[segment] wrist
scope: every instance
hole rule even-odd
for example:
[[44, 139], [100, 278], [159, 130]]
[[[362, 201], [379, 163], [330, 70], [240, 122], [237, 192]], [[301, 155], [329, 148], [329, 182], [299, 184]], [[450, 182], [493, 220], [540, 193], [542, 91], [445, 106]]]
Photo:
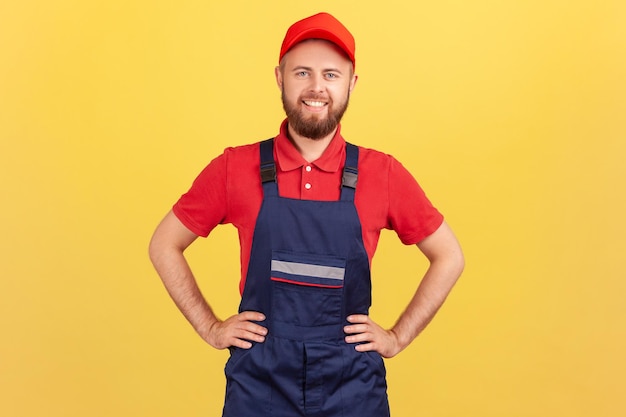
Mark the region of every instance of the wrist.
[[199, 325], [196, 330], [200, 337], [212, 346], [216, 347], [215, 346], [213, 334], [216, 328], [216, 325], [221, 321], [215, 317], [213, 318], [208, 318]]
[[407, 347], [411, 343], [411, 338], [407, 337], [401, 330], [394, 326], [390, 331], [394, 338], [395, 342], [395, 354], [399, 353]]

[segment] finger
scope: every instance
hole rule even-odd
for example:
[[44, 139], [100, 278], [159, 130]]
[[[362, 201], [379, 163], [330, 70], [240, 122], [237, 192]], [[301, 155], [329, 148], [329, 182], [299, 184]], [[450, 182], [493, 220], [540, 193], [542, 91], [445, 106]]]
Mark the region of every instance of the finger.
[[363, 333], [367, 332], [369, 329], [368, 325], [362, 324], [358, 324], [356, 325], [349, 325], [344, 327], [344, 332], [348, 334], [352, 334]]
[[248, 321], [263, 321], [266, 319], [265, 315], [259, 312], [253, 311], [244, 311], [239, 314], [238, 317], [243, 320]]
[[234, 338], [230, 344], [230, 346], [231, 346], [243, 349], [250, 349], [253, 345], [250, 341]]
[[260, 325], [253, 322], [248, 321], [244, 321], [239, 323], [236, 327], [238, 330], [248, 332], [252, 334], [263, 336], [267, 335], [268, 331], [266, 327]]
[[257, 342], [264, 342], [266, 336], [268, 332], [267, 328], [253, 322], [249, 321], [242, 321], [232, 328], [232, 332], [233, 336], [239, 339], [252, 341]]
[[367, 323], [369, 320], [369, 316], [367, 315], [351, 315], [347, 317], [347, 321], [351, 323]]
[[235, 329], [227, 339], [227, 346], [233, 346], [245, 349], [249, 349], [253, 346], [253, 342], [259, 343], [263, 343], [265, 341], [265, 337], [256, 333], [246, 331], [239, 329]]
[[235, 322], [233, 328], [244, 329], [250, 331], [257, 332], [261, 332], [261, 333], [266, 331], [266, 327], [253, 321], [240, 321], [236, 323]]
[[375, 351], [376, 349], [374, 344], [372, 343], [362, 343], [364, 344], [359, 344], [355, 345], [355, 350], [359, 352]]
[[368, 342], [372, 342], [373, 338], [371, 334], [364, 333], [360, 333], [358, 334], [350, 335], [345, 337], [345, 341], [350, 344], [357, 343]]
[[236, 335], [237, 338], [241, 340], [253, 341], [256, 342], [261, 343], [265, 341], [265, 336], [261, 335], [261, 334], [245, 331]]
[[241, 322], [237, 328], [237, 329], [243, 331], [264, 336], [267, 334], [267, 328], [265, 327], [252, 322]]

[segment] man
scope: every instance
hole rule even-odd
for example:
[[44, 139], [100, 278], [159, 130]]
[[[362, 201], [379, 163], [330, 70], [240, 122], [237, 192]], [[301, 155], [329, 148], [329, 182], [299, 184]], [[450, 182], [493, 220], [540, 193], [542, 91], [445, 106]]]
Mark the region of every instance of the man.
[[[150, 246], [150, 256], [171, 297], [200, 336], [215, 349], [230, 348], [231, 354], [225, 369], [227, 384], [223, 416], [330, 416], [380, 417], [389, 415], [383, 357], [390, 358], [402, 351], [426, 327], [446, 298], [463, 269], [463, 254], [453, 233], [410, 174], [393, 157], [344, 142], [339, 124], [355, 85], [355, 42], [349, 31], [330, 14], [321, 13], [292, 24], [284, 38], [275, 75], [287, 117], [274, 139], [226, 150], [202, 171], [188, 192], [180, 198], [155, 231]], [[416, 244], [431, 263], [409, 305], [391, 329], [382, 329], [368, 314], [371, 301], [370, 266], [382, 228], [394, 229], [404, 244]], [[199, 290], [183, 252], [198, 236], [207, 236], [217, 224], [233, 223], [238, 229], [241, 244], [242, 272], [240, 287], [242, 298], [238, 314], [223, 320], [217, 318]]]

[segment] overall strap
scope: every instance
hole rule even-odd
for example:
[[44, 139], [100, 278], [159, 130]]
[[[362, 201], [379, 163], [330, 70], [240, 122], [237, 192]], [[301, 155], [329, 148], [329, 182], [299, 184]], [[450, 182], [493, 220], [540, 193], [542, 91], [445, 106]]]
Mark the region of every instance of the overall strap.
[[358, 147], [350, 143], [346, 143], [346, 158], [342, 178], [341, 201], [354, 201], [354, 197], [358, 178], [358, 165], [359, 151]]
[[[276, 169], [273, 152], [273, 138], [260, 142], [260, 176], [264, 192], [264, 196], [278, 196], [278, 188], [276, 178]], [[350, 143], [346, 143], [346, 158], [342, 178], [341, 201], [354, 201], [354, 196], [358, 178], [358, 163], [359, 151], [358, 147]]]
[[278, 188], [276, 178], [276, 169], [273, 150], [273, 138], [271, 138], [260, 142], [260, 175], [263, 188], [264, 196], [278, 196]]

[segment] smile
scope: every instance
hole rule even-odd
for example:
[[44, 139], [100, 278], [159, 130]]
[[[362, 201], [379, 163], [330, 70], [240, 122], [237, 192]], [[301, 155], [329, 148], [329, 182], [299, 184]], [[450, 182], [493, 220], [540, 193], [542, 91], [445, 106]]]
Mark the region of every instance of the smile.
[[303, 103], [308, 106], [313, 107], [323, 107], [323, 106], [327, 105], [327, 103], [319, 101], [309, 101], [303, 100]]

